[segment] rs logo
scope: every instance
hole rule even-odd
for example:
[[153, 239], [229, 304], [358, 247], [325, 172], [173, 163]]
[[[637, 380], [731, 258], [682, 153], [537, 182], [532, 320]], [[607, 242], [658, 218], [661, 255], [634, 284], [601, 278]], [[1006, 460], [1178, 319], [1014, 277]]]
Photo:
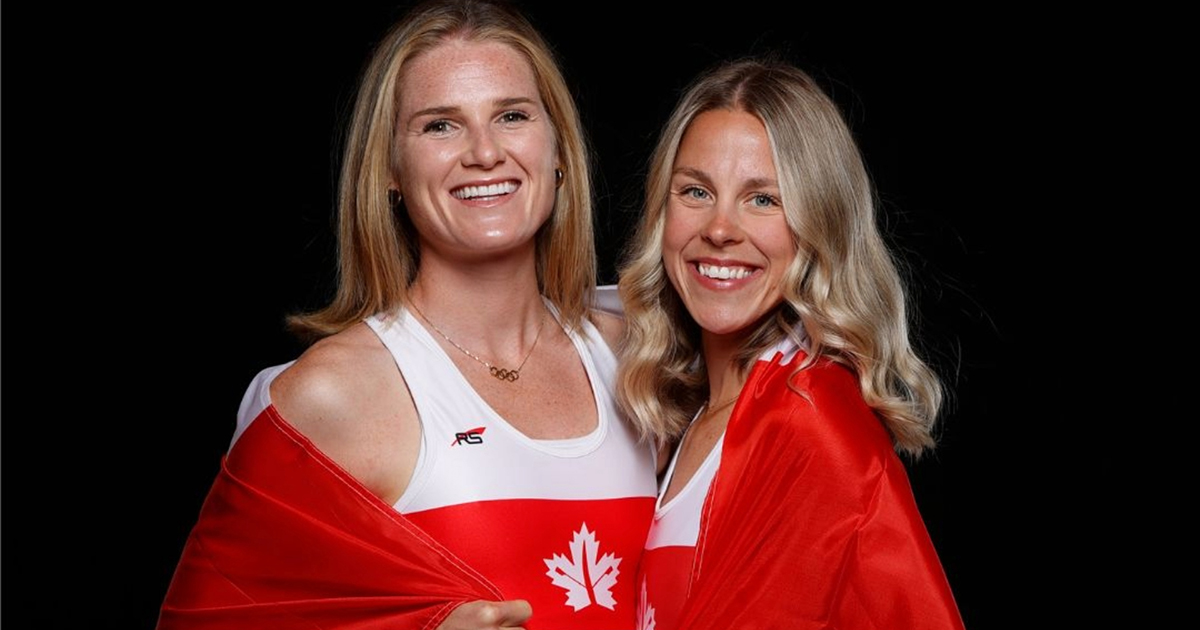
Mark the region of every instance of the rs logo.
[[466, 444], [482, 444], [483, 442], [482, 435], [485, 430], [485, 427], [479, 427], [463, 432], [459, 432], [455, 434], [455, 439], [451, 446], [465, 443]]

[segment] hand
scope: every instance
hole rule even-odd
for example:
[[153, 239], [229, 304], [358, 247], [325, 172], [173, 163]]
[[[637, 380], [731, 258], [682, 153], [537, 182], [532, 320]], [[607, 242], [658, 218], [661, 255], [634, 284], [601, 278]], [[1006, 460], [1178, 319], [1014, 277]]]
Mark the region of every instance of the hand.
[[532, 606], [524, 600], [491, 601], [477, 600], [458, 606], [435, 630], [523, 630], [522, 624], [532, 616]]

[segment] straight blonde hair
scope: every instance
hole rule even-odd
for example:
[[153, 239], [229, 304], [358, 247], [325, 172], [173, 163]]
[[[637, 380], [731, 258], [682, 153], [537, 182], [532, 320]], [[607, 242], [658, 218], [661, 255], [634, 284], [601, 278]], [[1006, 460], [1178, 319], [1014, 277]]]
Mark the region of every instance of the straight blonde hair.
[[419, 271], [420, 255], [417, 236], [403, 206], [394, 210], [388, 199], [388, 188], [398, 164], [394, 149], [401, 77], [407, 62], [452, 39], [501, 42], [522, 54], [530, 63], [545, 107], [554, 128], [558, 158], [563, 177], [550, 218], [536, 236], [538, 289], [558, 308], [563, 326], [577, 328], [593, 299], [597, 268], [593, 231], [590, 151], [576, 106], [552, 49], [527, 18], [505, 2], [492, 0], [437, 0], [421, 3], [390, 28], [373, 53], [361, 77], [342, 158], [338, 195], [338, 273], [336, 294], [328, 305], [316, 311], [288, 316], [288, 327], [301, 338], [312, 340], [336, 333], [375, 313], [394, 309], [406, 302], [409, 288]]

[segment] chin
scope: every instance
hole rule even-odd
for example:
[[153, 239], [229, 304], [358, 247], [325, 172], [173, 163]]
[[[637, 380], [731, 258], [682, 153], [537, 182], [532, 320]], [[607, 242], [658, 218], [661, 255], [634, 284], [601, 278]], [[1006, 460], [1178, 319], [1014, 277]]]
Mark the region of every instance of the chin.
[[751, 333], [753, 325], [756, 320], [747, 321], [741, 320], [734, 322], [727, 320], [711, 321], [697, 320], [698, 324], [703, 331], [709, 334], [718, 336], [747, 335]]

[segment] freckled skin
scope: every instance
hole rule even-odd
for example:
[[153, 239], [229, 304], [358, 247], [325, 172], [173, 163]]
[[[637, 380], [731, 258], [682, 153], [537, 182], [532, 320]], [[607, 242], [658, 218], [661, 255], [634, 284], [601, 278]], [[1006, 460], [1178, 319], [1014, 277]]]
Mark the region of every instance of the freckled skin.
[[[553, 127], [542, 103], [532, 69], [522, 54], [501, 43], [452, 40], [420, 55], [410, 63], [403, 75], [396, 144], [400, 165], [397, 184], [420, 237], [423, 264], [439, 257], [478, 259], [509, 253], [515, 248], [533, 248], [533, 236], [550, 215], [555, 193], [556, 150]], [[496, 196], [459, 199], [452, 194], [468, 185], [476, 186], [503, 183], [516, 190]]]

